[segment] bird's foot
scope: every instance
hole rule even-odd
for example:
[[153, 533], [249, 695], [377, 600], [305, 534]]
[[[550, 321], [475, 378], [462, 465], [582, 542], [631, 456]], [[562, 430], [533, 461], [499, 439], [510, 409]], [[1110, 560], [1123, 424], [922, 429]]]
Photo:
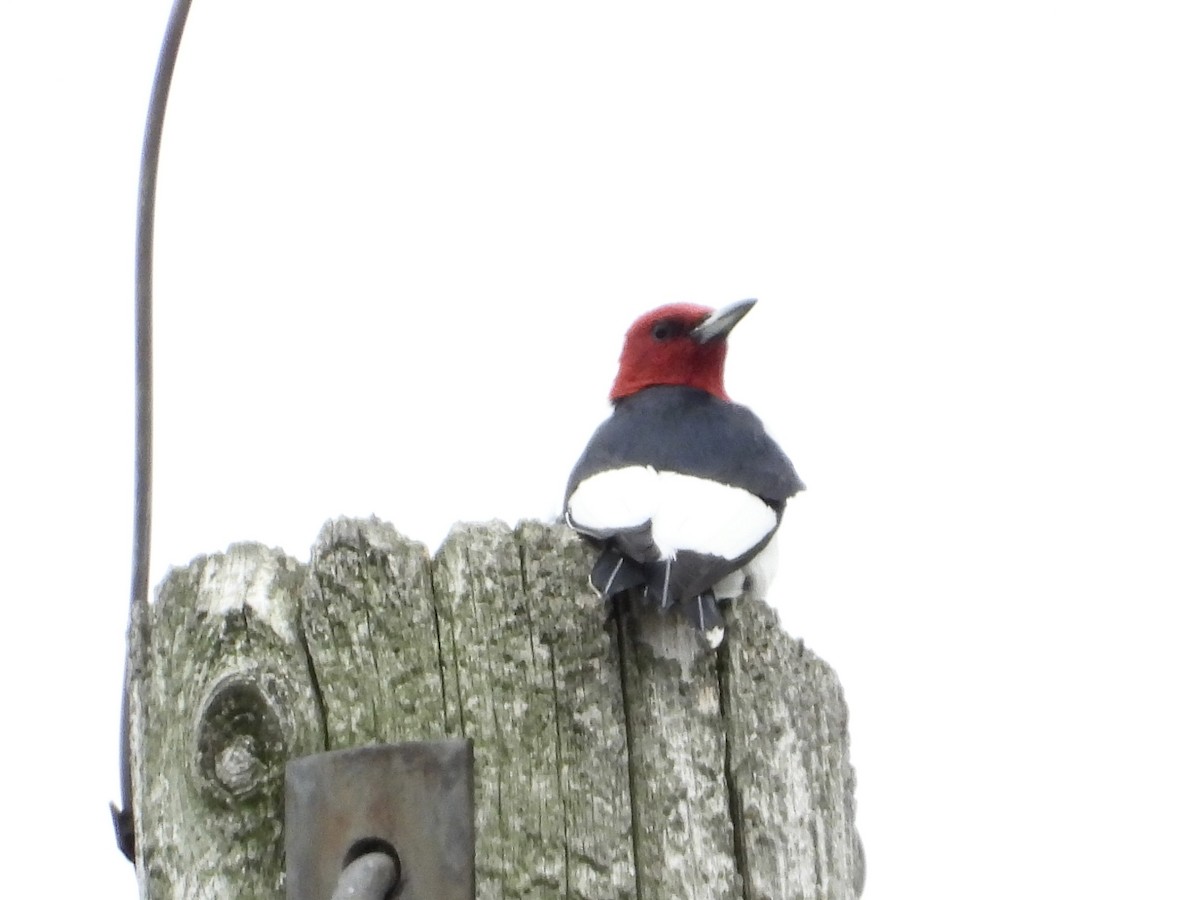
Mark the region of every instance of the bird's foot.
[[725, 623], [713, 591], [709, 590], [680, 604], [685, 617], [699, 633], [710, 649], [716, 649], [723, 641], [725, 633]]

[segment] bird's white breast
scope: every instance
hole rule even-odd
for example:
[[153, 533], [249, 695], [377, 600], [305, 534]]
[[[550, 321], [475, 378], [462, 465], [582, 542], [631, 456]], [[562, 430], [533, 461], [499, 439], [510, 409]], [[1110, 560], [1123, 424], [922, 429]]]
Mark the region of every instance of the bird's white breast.
[[757, 496], [745, 490], [715, 481], [670, 471], [660, 471], [648, 466], [628, 466], [597, 473], [582, 481], [571, 496], [567, 505], [570, 521], [579, 530], [598, 535], [605, 535], [651, 523], [653, 539], [664, 557], [672, 558], [682, 549], [734, 559], [748, 552], [777, 526], [776, 512]]

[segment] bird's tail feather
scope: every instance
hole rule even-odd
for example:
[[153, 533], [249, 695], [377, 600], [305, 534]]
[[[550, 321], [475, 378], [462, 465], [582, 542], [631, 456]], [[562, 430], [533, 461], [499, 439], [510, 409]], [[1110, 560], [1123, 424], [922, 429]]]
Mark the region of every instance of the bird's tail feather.
[[711, 648], [716, 648], [723, 641], [725, 629], [724, 619], [712, 590], [708, 590], [697, 596], [689, 599], [681, 604], [681, 609], [685, 617], [704, 638]]
[[639, 586], [646, 582], [645, 574], [640, 566], [614, 549], [608, 548], [603, 551], [597, 559], [590, 576], [590, 583], [604, 601], [611, 601], [615, 595]]

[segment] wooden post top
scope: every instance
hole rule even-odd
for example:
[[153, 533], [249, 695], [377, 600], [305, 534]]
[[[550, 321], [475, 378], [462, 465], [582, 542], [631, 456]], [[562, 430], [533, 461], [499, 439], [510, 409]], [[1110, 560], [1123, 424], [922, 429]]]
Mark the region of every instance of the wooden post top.
[[567, 527], [537, 523], [457, 525], [435, 555], [380, 521], [339, 519], [324, 526], [306, 564], [258, 544], [242, 544], [171, 571], [152, 602], [136, 609], [130, 633], [130, 677], [138, 871], [143, 897], [283, 897], [283, 771], [287, 760], [326, 750], [449, 737], [471, 738], [475, 749], [476, 890], [478, 898], [537, 897], [656, 900], [727, 898], [852, 898], [861, 895], [864, 858], [854, 825], [854, 774], [849, 762], [846, 706], [834, 671], [780, 628], [775, 613], [760, 602], [735, 603], [722, 649], [710, 652], [682, 620], [622, 611], [611, 618], [587, 585], [590, 553]]

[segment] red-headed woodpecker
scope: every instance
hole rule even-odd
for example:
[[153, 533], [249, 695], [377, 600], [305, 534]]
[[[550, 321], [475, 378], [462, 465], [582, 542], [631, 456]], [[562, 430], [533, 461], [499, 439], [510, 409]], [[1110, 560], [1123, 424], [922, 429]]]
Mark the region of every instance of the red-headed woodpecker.
[[724, 639], [724, 622], [717, 603], [749, 592], [762, 597], [774, 571], [774, 554], [765, 552], [777, 529], [788, 499], [805, 488], [788, 459], [752, 411], [729, 400], [722, 381], [728, 334], [756, 302], [748, 299], [717, 311], [690, 303], [664, 306], [641, 316], [628, 331], [611, 394], [613, 413], [595, 432], [569, 478], [565, 502], [565, 521], [601, 551], [591, 574], [591, 584], [607, 602], [623, 591], [637, 591], [662, 610], [678, 605], [713, 648]]

